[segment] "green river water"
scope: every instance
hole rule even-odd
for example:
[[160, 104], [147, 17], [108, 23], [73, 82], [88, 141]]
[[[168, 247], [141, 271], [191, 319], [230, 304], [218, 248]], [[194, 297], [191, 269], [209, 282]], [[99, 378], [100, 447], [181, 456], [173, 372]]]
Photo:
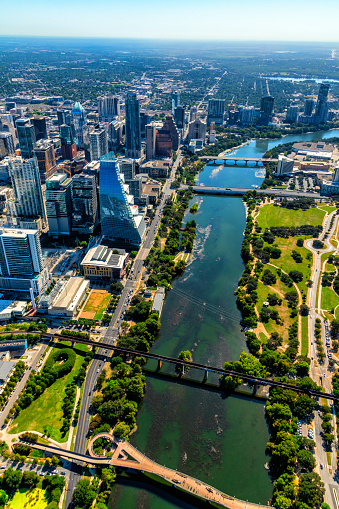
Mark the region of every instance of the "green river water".
[[[131, 443], [152, 459], [171, 468], [177, 469], [204, 481], [228, 494], [244, 500], [266, 504], [272, 495], [273, 485], [265, 467], [268, 458], [264, 453], [269, 434], [264, 415], [264, 403], [252, 399], [234, 396], [225, 399], [221, 394], [197, 388], [180, 385], [159, 379], [147, 378], [146, 394], [137, 419], [138, 430], [131, 438]], [[194, 361], [222, 367], [225, 361], [237, 359], [242, 351], [247, 351], [244, 336], [239, 327], [241, 316], [236, 307], [234, 292], [243, 269], [243, 264], [240, 254], [245, 224], [245, 209], [241, 198], [205, 196], [193, 198], [192, 203], [199, 201], [199, 211], [194, 217], [197, 223], [197, 235], [192, 259], [183, 276], [173, 282], [173, 290], [168, 293], [161, 318], [161, 335], [151, 351], [176, 357], [181, 350], [191, 350]], [[119, 479], [113, 491], [110, 509], [166, 509], [176, 507], [193, 507], [159, 490], [149, 490], [147, 484], [130, 482], [128, 486], [120, 484]], [[198, 183], [207, 185], [245, 187], [260, 185], [263, 175], [258, 168], [228, 166], [224, 167], [208, 167], [199, 175]], [[237, 156], [257, 157], [273, 146], [295, 140], [308, 140], [324, 137], [339, 136], [339, 130], [298, 136], [292, 136], [273, 141], [253, 141], [237, 151]], [[193, 216], [188, 212], [184, 220], [190, 220]]]

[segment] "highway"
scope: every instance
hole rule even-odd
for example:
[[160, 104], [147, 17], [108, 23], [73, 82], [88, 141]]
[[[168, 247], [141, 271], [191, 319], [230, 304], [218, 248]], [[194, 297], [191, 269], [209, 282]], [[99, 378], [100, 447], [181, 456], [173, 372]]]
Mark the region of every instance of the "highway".
[[[119, 326], [122, 320], [121, 316], [127, 308], [131, 296], [130, 292], [134, 290], [141, 275], [141, 270], [153, 244], [160, 222], [164, 205], [166, 201], [174, 191], [170, 187], [182, 157], [180, 147], [177, 153], [177, 158], [172, 167], [170, 177], [166, 182], [163, 189], [163, 194], [159, 205], [156, 210], [153, 220], [149, 226], [134, 262], [132, 270], [127, 279], [116, 309], [104, 337], [104, 343], [111, 345], [115, 344], [116, 339], [119, 333]], [[75, 452], [84, 454], [86, 450], [87, 435], [90, 419], [90, 406], [92, 397], [93, 389], [96, 385], [97, 379], [104, 364], [103, 361], [97, 358], [92, 361], [89, 367], [85, 381], [74, 447]], [[72, 470], [67, 488], [65, 507], [66, 509], [70, 506], [74, 489], [81, 476]], [[106, 348], [99, 348], [98, 354], [103, 356]]]
[[[310, 306], [309, 323], [309, 350], [311, 358], [311, 377], [318, 385], [322, 385], [326, 392], [331, 392], [331, 380], [332, 374], [329, 368], [328, 357], [324, 358], [324, 362], [321, 366], [317, 353], [315, 331], [315, 319], [320, 318], [322, 327], [322, 339], [324, 351], [327, 352], [325, 326], [323, 316], [321, 312], [321, 287], [319, 284], [323, 268], [321, 261], [321, 255], [335, 250], [330, 241], [338, 222], [338, 217], [334, 211], [325, 219], [323, 232], [319, 238], [325, 243], [326, 248], [321, 250], [314, 249], [312, 246], [312, 240], [307, 240], [306, 245], [309, 250], [313, 252], [314, 259], [312, 276], [313, 284], [310, 293], [309, 308]], [[316, 412], [314, 423], [315, 427], [314, 434], [316, 445], [316, 450], [317, 470], [320, 475], [325, 486], [325, 500], [331, 507], [339, 509], [339, 486], [333, 475], [329, 472], [326, 452], [321, 434], [322, 430], [321, 426], [322, 420], [320, 415]], [[331, 462], [334, 467], [332, 471], [336, 472], [336, 449], [333, 444], [331, 455]], [[330, 229], [331, 218], [334, 217], [334, 222], [332, 228]], [[324, 234], [328, 230], [328, 236], [324, 240]], [[334, 419], [332, 423], [336, 429]], [[319, 464], [323, 465], [322, 470]]]

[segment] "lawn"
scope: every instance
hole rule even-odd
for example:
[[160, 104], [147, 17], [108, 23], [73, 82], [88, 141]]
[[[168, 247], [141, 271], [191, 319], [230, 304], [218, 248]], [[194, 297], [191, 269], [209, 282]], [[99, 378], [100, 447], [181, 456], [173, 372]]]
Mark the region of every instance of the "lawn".
[[324, 205], [320, 204], [319, 207], [319, 208], [327, 211], [328, 213], [329, 214], [338, 208], [336, 206]]
[[329, 287], [322, 287], [321, 296], [321, 308], [324, 310], [330, 311], [331, 312], [338, 304], [339, 306], [339, 296]]
[[[67, 441], [68, 436], [63, 436], [60, 431], [62, 425], [63, 415], [62, 409], [63, 399], [65, 395], [65, 387], [72, 379], [75, 374], [78, 373], [83, 357], [82, 355], [77, 355], [75, 365], [72, 371], [63, 377], [57, 380], [49, 387], [28, 407], [21, 411], [8, 432], [12, 434], [28, 431], [37, 431], [43, 433], [47, 432], [50, 437], [58, 442], [63, 442]], [[89, 348], [85, 345], [77, 344], [75, 351], [79, 351], [86, 352]], [[71, 342], [65, 341], [61, 343], [66, 346], [71, 346]]]
[[23, 509], [21, 508], [30, 509], [45, 509], [48, 504], [48, 499], [46, 495], [46, 491], [40, 488], [36, 488], [31, 491], [21, 488], [15, 493], [14, 497], [10, 501], [8, 507], [10, 509]]
[[80, 318], [84, 318], [97, 320], [101, 319], [106, 309], [111, 297], [111, 294], [105, 290], [96, 290], [96, 289], [91, 292], [83, 309]]
[[302, 339], [301, 350], [301, 354], [307, 356], [308, 354], [308, 317], [306, 316], [302, 316], [301, 320], [302, 326]]
[[288, 209], [270, 204], [260, 207], [260, 212], [257, 218], [258, 223], [262, 228], [264, 230], [272, 226], [300, 226], [305, 224], [314, 226], [321, 225], [324, 217], [326, 213], [316, 208], [311, 208], [305, 211], [301, 210]]
[[[307, 248], [303, 247], [299, 247], [296, 245], [298, 238], [308, 238], [304, 236], [298, 236], [285, 238], [276, 237], [274, 243], [281, 251], [281, 256], [277, 259], [271, 259], [269, 262], [283, 269], [287, 274], [291, 271], [296, 270], [303, 273], [303, 280], [298, 285], [299, 289], [307, 294], [307, 289], [306, 282], [310, 279], [311, 273], [311, 268], [313, 261], [313, 257], [307, 260], [308, 253], [312, 253]], [[302, 263], [296, 263], [291, 254], [293, 250], [294, 250], [301, 254], [303, 261]]]
[[[263, 302], [267, 301], [267, 295], [270, 293], [277, 293], [282, 300], [282, 304], [272, 307], [278, 311], [282, 324], [278, 325], [275, 321], [270, 319], [267, 323], [262, 323], [270, 336], [272, 332], [276, 332], [283, 337], [284, 341], [287, 342], [288, 338], [288, 328], [291, 324], [293, 320], [290, 317], [291, 310], [289, 309], [283, 296], [284, 296], [285, 292], [289, 290], [287, 286], [282, 283], [278, 278], [277, 282], [273, 289], [259, 281], [257, 290], [258, 298], [257, 308], [260, 313]], [[270, 271], [275, 272], [274, 268], [270, 267]]]

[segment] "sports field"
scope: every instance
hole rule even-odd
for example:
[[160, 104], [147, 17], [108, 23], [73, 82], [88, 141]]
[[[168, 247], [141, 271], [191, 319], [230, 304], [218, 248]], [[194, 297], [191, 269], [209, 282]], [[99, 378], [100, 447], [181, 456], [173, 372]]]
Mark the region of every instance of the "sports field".
[[106, 309], [111, 297], [110, 293], [105, 290], [94, 289], [92, 290], [82, 311], [80, 318], [89, 319], [99, 320], [102, 318], [103, 314]]

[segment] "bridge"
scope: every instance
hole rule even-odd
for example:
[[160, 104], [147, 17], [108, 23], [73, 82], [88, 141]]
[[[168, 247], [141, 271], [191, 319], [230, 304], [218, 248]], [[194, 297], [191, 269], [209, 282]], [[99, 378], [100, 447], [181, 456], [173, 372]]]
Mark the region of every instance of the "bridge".
[[207, 161], [210, 165], [214, 165], [227, 164], [227, 162], [234, 162], [235, 166], [238, 163], [245, 162], [245, 165], [248, 165], [248, 163], [255, 163], [255, 166], [257, 166], [261, 163], [270, 163], [268, 162], [277, 163], [279, 159], [261, 158], [244, 157], [224, 156], [201, 156], [200, 159]]
[[141, 356], [150, 359], [156, 360], [158, 364], [158, 369], [161, 369], [163, 361], [180, 367], [182, 376], [185, 371], [185, 367], [197, 369], [203, 373], [203, 381], [206, 381], [209, 373], [214, 373], [223, 376], [223, 375], [238, 379], [240, 384], [241, 380], [247, 383], [253, 384], [264, 385], [292, 390], [301, 394], [306, 394], [318, 398], [326, 398], [335, 401], [339, 401], [339, 396], [312, 389], [305, 388], [290, 384], [280, 382], [276, 380], [241, 373], [234, 371], [206, 365], [191, 361], [191, 362], [171, 357], [158, 354], [154, 354], [147, 352], [139, 351], [104, 343], [98, 343], [89, 339], [51, 333], [41, 332], [41, 338], [50, 340], [55, 339], [66, 341], [71, 341], [73, 345], [79, 343], [87, 345], [93, 348], [104, 348], [107, 350], [111, 350], [121, 355], [126, 358], [129, 357]]
[[236, 196], [242, 196], [249, 192], [253, 192], [254, 190], [259, 194], [277, 197], [306, 198], [325, 198], [320, 195], [320, 193], [312, 192], [303, 192], [277, 188], [270, 189], [248, 188], [238, 188], [222, 187], [200, 186], [190, 186], [181, 184], [180, 189], [186, 189], [191, 188], [197, 194], [223, 195]]
[[[117, 438], [108, 433], [100, 433], [91, 439], [88, 445], [88, 455], [81, 454], [71, 451], [53, 446], [25, 441], [22, 442], [32, 448], [41, 450], [47, 453], [60, 456], [71, 460], [102, 467], [110, 465], [124, 469], [130, 469], [155, 476], [165, 481], [171, 486], [190, 495], [229, 509], [263, 509], [268, 507], [263, 505], [240, 500], [225, 494], [211, 486], [205, 483], [185, 474], [161, 465], [150, 459], [139, 451], [128, 442]], [[94, 453], [93, 446], [96, 440], [100, 438], [109, 441], [112, 445], [113, 453], [111, 457], [99, 456]]]

